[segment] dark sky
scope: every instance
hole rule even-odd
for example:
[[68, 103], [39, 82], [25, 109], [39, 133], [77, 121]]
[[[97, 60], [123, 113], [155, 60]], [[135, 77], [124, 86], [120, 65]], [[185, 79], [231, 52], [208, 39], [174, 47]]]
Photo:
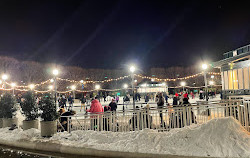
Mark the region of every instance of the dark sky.
[[0, 55], [6, 55], [25, 60], [33, 60], [46, 63], [51, 62], [68, 65], [76, 65], [88, 68], [121, 68], [125, 65], [134, 62], [142, 68], [154, 67], [173, 66], [179, 65], [186, 66], [196, 64], [202, 60], [213, 61], [222, 59], [222, 53], [250, 43], [250, 5], [243, 1], [232, 1], [234, 2], [215, 0], [180, 1], [154, 0], [126, 0], [122, 1], [116, 0], [89, 0], [85, 1], [75, 0], [59, 1], [47, 0], [19, 0], [15, 1], [9, 0], [0, 0]]

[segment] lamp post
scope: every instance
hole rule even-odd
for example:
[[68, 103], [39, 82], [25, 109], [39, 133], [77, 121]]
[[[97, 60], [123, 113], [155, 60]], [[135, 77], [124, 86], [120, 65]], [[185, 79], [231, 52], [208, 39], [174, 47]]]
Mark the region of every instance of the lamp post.
[[208, 67], [208, 65], [206, 64], [202, 64], [202, 66], [204, 77], [205, 87], [205, 91], [206, 101], [208, 101], [208, 95], [207, 88], [207, 84], [206, 71]]
[[210, 81], [209, 83], [211, 86], [214, 85], [214, 81]]
[[[82, 90], [84, 90], [84, 80], [80, 80], [81, 86], [82, 86]], [[83, 91], [82, 95], [82, 99], [81, 100], [83, 99], [84, 93]]]
[[5, 74], [3, 74], [2, 76], [3, 82], [3, 86], [5, 90], [6, 88], [6, 81], [8, 78], [9, 77]]
[[59, 73], [60, 72], [56, 69], [54, 69], [52, 73], [53, 73], [54, 77], [54, 79], [50, 81], [53, 82], [54, 82], [54, 92], [55, 102], [55, 106], [57, 102], [57, 83], [56, 85], [57, 80], [57, 76]]
[[30, 84], [29, 87], [32, 91], [34, 91], [32, 90], [36, 87], [35, 86], [34, 84]]
[[184, 88], [186, 84], [183, 80], [180, 84], [183, 88], [183, 94], [184, 92]]
[[75, 92], [76, 86], [74, 85], [72, 85], [71, 88], [73, 92], [73, 99], [75, 99]]
[[100, 101], [99, 93], [100, 85], [98, 84], [94, 86], [96, 87], [95, 88], [97, 92], [98, 100]]
[[12, 90], [13, 92], [13, 97], [14, 95], [14, 91], [16, 84], [15, 83], [11, 83]]
[[127, 89], [128, 87], [127, 83], [126, 85], [125, 83], [123, 86], [124, 89]]
[[132, 88], [133, 102], [133, 110], [135, 110], [135, 99], [134, 86], [134, 73], [136, 68], [133, 66], [130, 67], [131, 76], [132, 82], [131, 80]]
[[49, 90], [53, 90], [53, 86], [51, 85], [47, 88], [49, 88]]

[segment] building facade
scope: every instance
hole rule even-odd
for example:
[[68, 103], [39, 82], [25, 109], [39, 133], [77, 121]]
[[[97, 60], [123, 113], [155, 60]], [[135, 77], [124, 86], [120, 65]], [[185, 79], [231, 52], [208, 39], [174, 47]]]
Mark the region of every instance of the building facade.
[[224, 58], [224, 59], [214, 63], [212, 65], [217, 68], [220, 68], [221, 73], [222, 85], [222, 90], [224, 98], [225, 98], [232, 95], [250, 95], [250, 59], [249, 61], [250, 55], [250, 45], [248, 45], [237, 49], [223, 54]]

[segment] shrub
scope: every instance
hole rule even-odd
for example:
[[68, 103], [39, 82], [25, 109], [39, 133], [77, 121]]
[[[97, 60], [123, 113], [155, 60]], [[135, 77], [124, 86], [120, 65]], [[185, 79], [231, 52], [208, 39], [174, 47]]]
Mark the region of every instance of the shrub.
[[1, 96], [0, 105], [1, 114], [3, 118], [12, 118], [16, 115], [17, 107], [15, 105], [15, 100], [12, 95], [8, 93], [4, 93], [2, 97]]
[[45, 94], [42, 98], [39, 103], [39, 108], [41, 111], [41, 117], [43, 121], [52, 121], [56, 120], [59, 116], [58, 112], [56, 110], [56, 106], [54, 100], [51, 96], [50, 94]]
[[28, 92], [23, 96], [24, 100], [24, 101], [20, 103], [22, 110], [22, 115], [23, 113], [26, 117], [25, 121], [26, 120], [29, 121], [37, 119], [39, 115], [38, 114], [38, 106], [34, 97], [34, 96], [30, 90], [29, 92]]

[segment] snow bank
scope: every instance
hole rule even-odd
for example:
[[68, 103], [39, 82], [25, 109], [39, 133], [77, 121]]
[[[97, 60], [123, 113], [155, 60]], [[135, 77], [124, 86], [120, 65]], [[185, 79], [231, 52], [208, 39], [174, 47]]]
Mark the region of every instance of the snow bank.
[[166, 154], [178, 155], [195, 156], [227, 157], [250, 157], [250, 134], [232, 117], [228, 118], [213, 119], [205, 124], [198, 126], [196, 125], [180, 129], [176, 129], [169, 132], [159, 132], [147, 129], [142, 131], [122, 133], [108, 132], [82, 131], [75, 131], [71, 133], [66, 132], [57, 134], [52, 137], [51, 140], [55, 140], [65, 145], [71, 146], [95, 148], [95, 149], [104, 150], [135, 152], [145, 153]]
[[23, 140], [34, 141], [39, 137], [40, 137], [40, 131], [37, 129], [31, 129], [23, 131], [22, 129], [9, 130], [9, 127], [5, 128], [0, 128], [0, 133], [1, 137], [0, 140], [15, 141]]
[[58, 133], [49, 139], [40, 137], [40, 131], [36, 129], [31, 129], [24, 131], [20, 129], [9, 131], [8, 128], [0, 128], [0, 134], [1, 136], [0, 141], [11, 141], [15, 142], [23, 140], [39, 142], [58, 143], [65, 146], [93, 148], [93, 149], [104, 150], [145, 153], [178, 155], [195, 156], [227, 157], [250, 157], [250, 133], [245, 130], [235, 119], [230, 117], [231, 118], [226, 118], [214, 119], [202, 125], [194, 125], [180, 129], [175, 129], [168, 132], [160, 132], [148, 129], [140, 131], [120, 133], [118, 132], [107, 132], [85, 131], [74, 131], [71, 133], [64, 132], [62, 133]]

